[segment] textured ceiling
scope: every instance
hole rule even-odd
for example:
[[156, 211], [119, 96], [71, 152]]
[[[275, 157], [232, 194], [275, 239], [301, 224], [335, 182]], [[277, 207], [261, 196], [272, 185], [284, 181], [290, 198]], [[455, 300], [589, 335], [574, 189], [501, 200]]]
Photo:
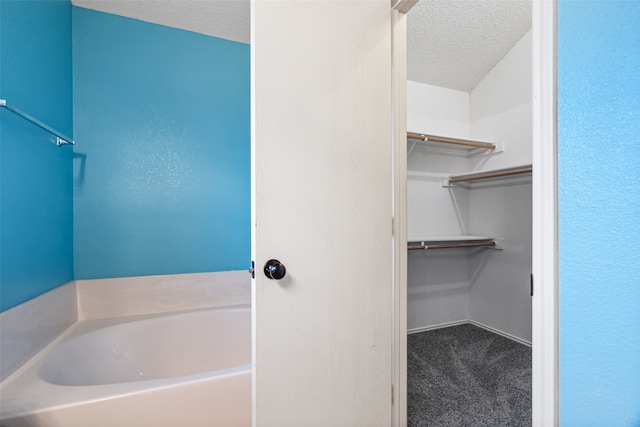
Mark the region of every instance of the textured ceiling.
[[109, 13], [176, 28], [183, 29], [233, 41], [249, 43], [250, 39], [250, 0], [72, 0], [72, 5]]
[[[506, 54], [531, 27], [531, 0], [420, 0], [408, 14], [408, 80], [469, 92]], [[74, 5], [87, 8], [240, 42], [250, 43], [250, 15], [249, 0], [71, 0]]]
[[469, 92], [497, 64], [531, 27], [531, 0], [420, 0], [408, 14], [408, 80]]

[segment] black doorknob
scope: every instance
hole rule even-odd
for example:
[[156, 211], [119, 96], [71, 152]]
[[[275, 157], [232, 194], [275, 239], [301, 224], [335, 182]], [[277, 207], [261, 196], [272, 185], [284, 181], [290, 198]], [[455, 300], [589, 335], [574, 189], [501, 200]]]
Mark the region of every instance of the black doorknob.
[[264, 272], [267, 278], [271, 279], [278, 280], [282, 279], [286, 274], [286, 269], [284, 265], [279, 261], [274, 259], [270, 259], [272, 260], [267, 261], [264, 267]]

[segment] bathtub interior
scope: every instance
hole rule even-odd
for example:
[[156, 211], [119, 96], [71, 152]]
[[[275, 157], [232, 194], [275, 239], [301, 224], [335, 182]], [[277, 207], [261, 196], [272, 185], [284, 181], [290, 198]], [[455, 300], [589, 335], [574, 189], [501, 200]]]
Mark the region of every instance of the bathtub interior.
[[[78, 322], [21, 368], [0, 384], [0, 419], [4, 420], [22, 414], [34, 413], [117, 398], [123, 396], [179, 386], [183, 387], [234, 378], [251, 376], [251, 310], [248, 304], [167, 314], [162, 313]], [[225, 351], [221, 351], [220, 343], [230, 339], [237, 344], [224, 346]], [[105, 339], [99, 347], [91, 348], [91, 343]], [[123, 337], [114, 337], [121, 334], [120, 326], [128, 330]], [[130, 350], [144, 346], [145, 350]], [[169, 326], [168, 319], [175, 325]], [[116, 351], [110, 351], [113, 344]], [[250, 396], [250, 387], [246, 390]]]
[[164, 316], [132, 322], [125, 325], [113, 325], [72, 339], [54, 348], [43, 359], [38, 369], [40, 378], [53, 384], [71, 386], [82, 386], [120, 383], [186, 376], [204, 372], [222, 370], [250, 363], [251, 351], [250, 333], [251, 321], [246, 309], [228, 309], [224, 310], [205, 310], [177, 315]]

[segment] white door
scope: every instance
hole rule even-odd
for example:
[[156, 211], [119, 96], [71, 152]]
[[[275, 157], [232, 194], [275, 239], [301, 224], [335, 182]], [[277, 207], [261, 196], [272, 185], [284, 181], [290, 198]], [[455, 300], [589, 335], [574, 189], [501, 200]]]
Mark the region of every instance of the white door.
[[[391, 12], [389, 0], [347, 1], [254, 1], [252, 5], [252, 92], [253, 258], [257, 266], [253, 287], [253, 403], [254, 426], [387, 426], [391, 424], [392, 339], [392, 202]], [[286, 266], [286, 274], [280, 281], [267, 278], [262, 268], [269, 259], [276, 259]]]

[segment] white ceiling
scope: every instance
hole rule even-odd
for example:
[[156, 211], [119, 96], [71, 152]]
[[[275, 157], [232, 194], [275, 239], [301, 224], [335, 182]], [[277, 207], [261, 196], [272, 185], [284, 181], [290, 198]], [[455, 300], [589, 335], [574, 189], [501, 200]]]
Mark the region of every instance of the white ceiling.
[[407, 73], [410, 80], [463, 91], [470, 92], [476, 85], [508, 52], [526, 33], [531, 27], [531, 0], [420, 0], [408, 14], [408, 69]]
[[[408, 80], [469, 92], [493, 68], [531, 27], [531, 0], [420, 0], [408, 14]], [[71, 0], [74, 5], [235, 41], [249, 43], [250, 37], [250, 17], [249, 0]]]
[[250, 42], [250, 0], [71, 0], [73, 5], [149, 22], [200, 33], [224, 39], [246, 43]]

